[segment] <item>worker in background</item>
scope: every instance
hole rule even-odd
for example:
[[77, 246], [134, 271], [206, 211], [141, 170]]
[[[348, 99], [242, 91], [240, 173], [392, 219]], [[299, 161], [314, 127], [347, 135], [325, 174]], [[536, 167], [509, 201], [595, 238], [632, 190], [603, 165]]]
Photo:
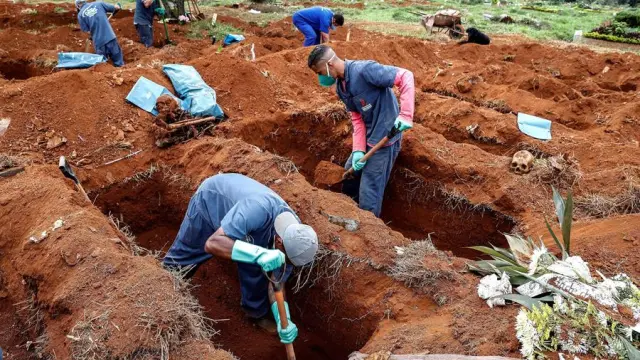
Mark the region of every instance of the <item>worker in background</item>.
[[483, 45], [490, 45], [490, 38], [485, 34], [481, 32], [475, 28], [472, 27], [467, 29], [464, 38], [458, 44], [473, 43]]
[[136, 6], [134, 16], [134, 25], [139, 36], [140, 42], [148, 48], [153, 45], [153, 22], [154, 14], [158, 15], [158, 17], [162, 17], [165, 15], [165, 11], [159, 4], [159, 0], [136, 0]]
[[123, 55], [115, 34], [111, 26], [107, 17], [107, 13], [114, 13], [121, 9], [120, 4], [112, 5], [100, 1], [89, 3], [85, 0], [75, 0], [75, 4], [78, 11], [78, 20], [82, 31], [88, 33], [93, 43], [96, 54], [103, 55], [112, 60], [114, 66], [119, 67], [124, 65]]
[[[317, 73], [320, 85], [328, 87], [335, 83], [338, 96], [344, 103], [351, 116], [353, 127], [353, 144], [352, 153], [345, 165], [346, 170], [353, 166], [356, 178], [343, 181], [343, 192], [358, 202], [360, 208], [370, 211], [378, 217], [381, 213], [384, 191], [390, 176], [392, 168], [401, 148], [402, 131], [412, 128], [415, 97], [414, 78], [412, 72], [402, 68], [380, 64], [374, 61], [345, 61], [339, 58], [331, 47], [324, 45], [317, 45], [308, 56], [308, 66]], [[368, 150], [390, 133], [393, 127], [399, 132], [394, 136], [366, 162], [360, 161]], [[395, 85], [400, 91], [400, 108], [392, 89]]]
[[335, 30], [335, 26], [342, 26], [344, 23], [344, 18], [342, 14], [335, 14], [329, 9], [324, 7], [317, 6], [296, 11], [293, 15], [293, 25], [304, 35], [305, 39], [303, 45], [305, 47], [328, 42], [330, 38], [329, 32], [330, 30]]
[[[289, 277], [294, 266], [303, 266], [312, 262], [318, 247], [318, 238], [312, 227], [303, 224], [284, 200], [268, 187], [244, 175], [231, 173], [212, 176], [204, 181], [190, 200], [187, 211], [175, 240], [163, 260], [165, 268], [178, 270], [189, 279], [200, 265], [214, 256], [235, 261], [240, 275], [241, 305], [250, 319], [265, 330], [278, 333], [282, 343], [292, 343], [299, 332], [296, 326], [290, 319], [288, 304], [284, 302], [289, 323], [287, 328], [281, 330], [277, 305], [274, 298], [272, 285], [266, 274], [272, 271], [271, 280], [282, 284]], [[269, 317], [269, 308], [273, 316]]]

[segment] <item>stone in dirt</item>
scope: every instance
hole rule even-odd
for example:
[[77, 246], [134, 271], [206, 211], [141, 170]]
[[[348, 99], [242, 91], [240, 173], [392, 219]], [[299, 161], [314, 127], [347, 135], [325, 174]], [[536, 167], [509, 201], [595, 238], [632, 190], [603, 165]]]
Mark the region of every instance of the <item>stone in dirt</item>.
[[49, 149], [53, 149], [58, 147], [66, 143], [67, 139], [64, 137], [57, 134], [55, 134], [51, 136], [47, 142], [46, 148]]

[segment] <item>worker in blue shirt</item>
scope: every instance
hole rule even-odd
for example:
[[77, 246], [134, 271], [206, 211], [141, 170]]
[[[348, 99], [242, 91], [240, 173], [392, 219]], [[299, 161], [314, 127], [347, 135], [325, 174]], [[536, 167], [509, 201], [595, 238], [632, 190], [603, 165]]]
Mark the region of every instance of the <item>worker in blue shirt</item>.
[[[374, 61], [344, 61], [337, 56], [332, 48], [326, 45], [318, 45], [311, 52], [308, 59], [308, 65], [318, 76], [320, 85], [328, 87], [336, 84], [336, 92], [350, 113], [353, 127], [353, 142], [352, 153], [345, 165], [346, 170], [353, 167], [355, 171], [355, 178], [343, 181], [343, 192], [358, 202], [360, 208], [370, 211], [379, 218], [381, 212], [384, 191], [390, 176], [392, 168], [401, 148], [402, 132], [412, 128], [415, 102], [415, 91], [414, 78], [411, 71], [398, 67], [382, 65]], [[392, 135], [378, 151], [367, 161], [361, 161], [365, 153], [388, 135]], [[400, 93], [400, 107], [393, 91], [394, 86], [398, 88]], [[398, 133], [393, 136], [392, 129]]]
[[124, 65], [123, 55], [115, 34], [111, 26], [107, 17], [107, 12], [114, 13], [121, 8], [119, 4], [113, 5], [105, 3], [100, 1], [89, 3], [85, 0], [75, 0], [75, 4], [78, 11], [78, 20], [82, 31], [90, 33], [90, 39], [92, 40], [96, 54], [103, 55], [112, 60], [114, 66], [119, 67]]
[[303, 45], [304, 47], [325, 43], [329, 41], [329, 29], [335, 30], [335, 26], [342, 26], [344, 23], [344, 18], [342, 14], [335, 14], [329, 9], [324, 7], [317, 6], [296, 11], [293, 15], [293, 25], [304, 35], [305, 39]]
[[[291, 274], [292, 266], [303, 266], [312, 262], [318, 247], [317, 233], [310, 226], [302, 224], [294, 212], [282, 198], [266, 186], [244, 175], [231, 173], [214, 175], [203, 181], [189, 202], [187, 211], [175, 240], [163, 260], [165, 267], [179, 270], [189, 279], [201, 264], [214, 256], [237, 262], [240, 277], [241, 305], [250, 319], [266, 330], [277, 331], [282, 343], [292, 343], [298, 332], [296, 325], [291, 321], [287, 302], [285, 305], [289, 326], [281, 330], [277, 305], [273, 296], [273, 287], [265, 273], [272, 272], [272, 281], [283, 283]], [[269, 319], [269, 308], [275, 320]]]
[[136, 0], [136, 6], [134, 16], [134, 25], [139, 36], [140, 42], [148, 48], [153, 45], [153, 19], [155, 14], [162, 18], [165, 14], [165, 10], [159, 4], [159, 0]]

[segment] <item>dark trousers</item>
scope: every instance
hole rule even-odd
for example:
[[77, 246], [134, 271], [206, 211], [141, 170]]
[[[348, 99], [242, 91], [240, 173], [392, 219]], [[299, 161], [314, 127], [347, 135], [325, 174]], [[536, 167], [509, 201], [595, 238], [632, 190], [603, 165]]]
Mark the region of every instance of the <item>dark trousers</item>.
[[[376, 217], [380, 216], [385, 189], [389, 179], [393, 166], [401, 148], [401, 139], [391, 145], [380, 149], [369, 159], [364, 167], [361, 171], [356, 171], [353, 179], [345, 180], [343, 184], [342, 192], [356, 201], [361, 209], [371, 211]], [[345, 169], [349, 169], [352, 164], [351, 155], [345, 165]]]
[[96, 54], [103, 55], [108, 58], [112, 60], [114, 66], [119, 67], [124, 65], [124, 61], [122, 52], [116, 38], [99, 47], [96, 47], [95, 50]]
[[145, 47], [149, 48], [149, 47], [153, 46], [153, 29], [152, 25], [143, 25], [135, 24], [135, 27], [137, 32], [139, 36], [140, 42], [145, 45]]

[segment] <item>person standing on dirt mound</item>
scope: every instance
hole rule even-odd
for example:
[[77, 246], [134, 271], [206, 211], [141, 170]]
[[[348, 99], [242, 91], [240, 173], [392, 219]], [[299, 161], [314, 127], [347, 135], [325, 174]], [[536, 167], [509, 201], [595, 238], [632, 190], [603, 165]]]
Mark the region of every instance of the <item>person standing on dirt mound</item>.
[[329, 34], [329, 29], [335, 30], [335, 26], [342, 26], [344, 23], [344, 18], [342, 14], [334, 14], [330, 9], [323, 7], [318, 6], [299, 10], [293, 14], [293, 25], [304, 35], [305, 39], [303, 45], [304, 47], [316, 45], [328, 42], [330, 37]]
[[[411, 71], [398, 67], [382, 65], [374, 61], [345, 61], [339, 58], [331, 47], [324, 45], [317, 45], [308, 56], [308, 66], [317, 73], [320, 85], [328, 87], [336, 83], [336, 92], [350, 113], [353, 126], [353, 142], [352, 153], [345, 165], [346, 170], [353, 167], [355, 174], [354, 178], [343, 181], [343, 192], [359, 203], [359, 208], [373, 212], [379, 218], [382, 208], [384, 191], [390, 176], [392, 168], [401, 148], [402, 132], [413, 127], [413, 120], [415, 97], [414, 77]], [[361, 161], [367, 151], [386, 138], [390, 139], [366, 161]], [[400, 90], [400, 108], [393, 92], [394, 86]]]
[[140, 42], [148, 48], [153, 45], [153, 22], [154, 14], [158, 15], [159, 18], [165, 15], [165, 9], [159, 6], [159, 0], [136, 0], [136, 6], [134, 16], [134, 25], [139, 36]]
[[[249, 318], [261, 327], [271, 332], [277, 331], [282, 343], [292, 343], [297, 336], [297, 327], [290, 319], [288, 304], [285, 304], [289, 326], [281, 330], [277, 305], [273, 296], [273, 288], [267, 273], [272, 272], [271, 281], [283, 283], [290, 275], [294, 266], [303, 266], [312, 262], [318, 249], [318, 238], [312, 227], [300, 223], [297, 216], [284, 200], [268, 187], [244, 175], [231, 173], [214, 175], [203, 181], [191, 199], [185, 216], [175, 240], [162, 262], [166, 268], [178, 270], [188, 278], [192, 277], [199, 266], [214, 256], [237, 262], [240, 277], [241, 305]], [[274, 318], [268, 316], [270, 308]]]
[[103, 55], [112, 60], [114, 66], [119, 67], [124, 65], [123, 55], [115, 34], [111, 26], [107, 17], [107, 12], [114, 13], [120, 9], [120, 5], [112, 5], [100, 1], [89, 3], [85, 0], [75, 0], [75, 4], [78, 11], [78, 20], [82, 31], [90, 33], [90, 39], [92, 40], [96, 54]]

